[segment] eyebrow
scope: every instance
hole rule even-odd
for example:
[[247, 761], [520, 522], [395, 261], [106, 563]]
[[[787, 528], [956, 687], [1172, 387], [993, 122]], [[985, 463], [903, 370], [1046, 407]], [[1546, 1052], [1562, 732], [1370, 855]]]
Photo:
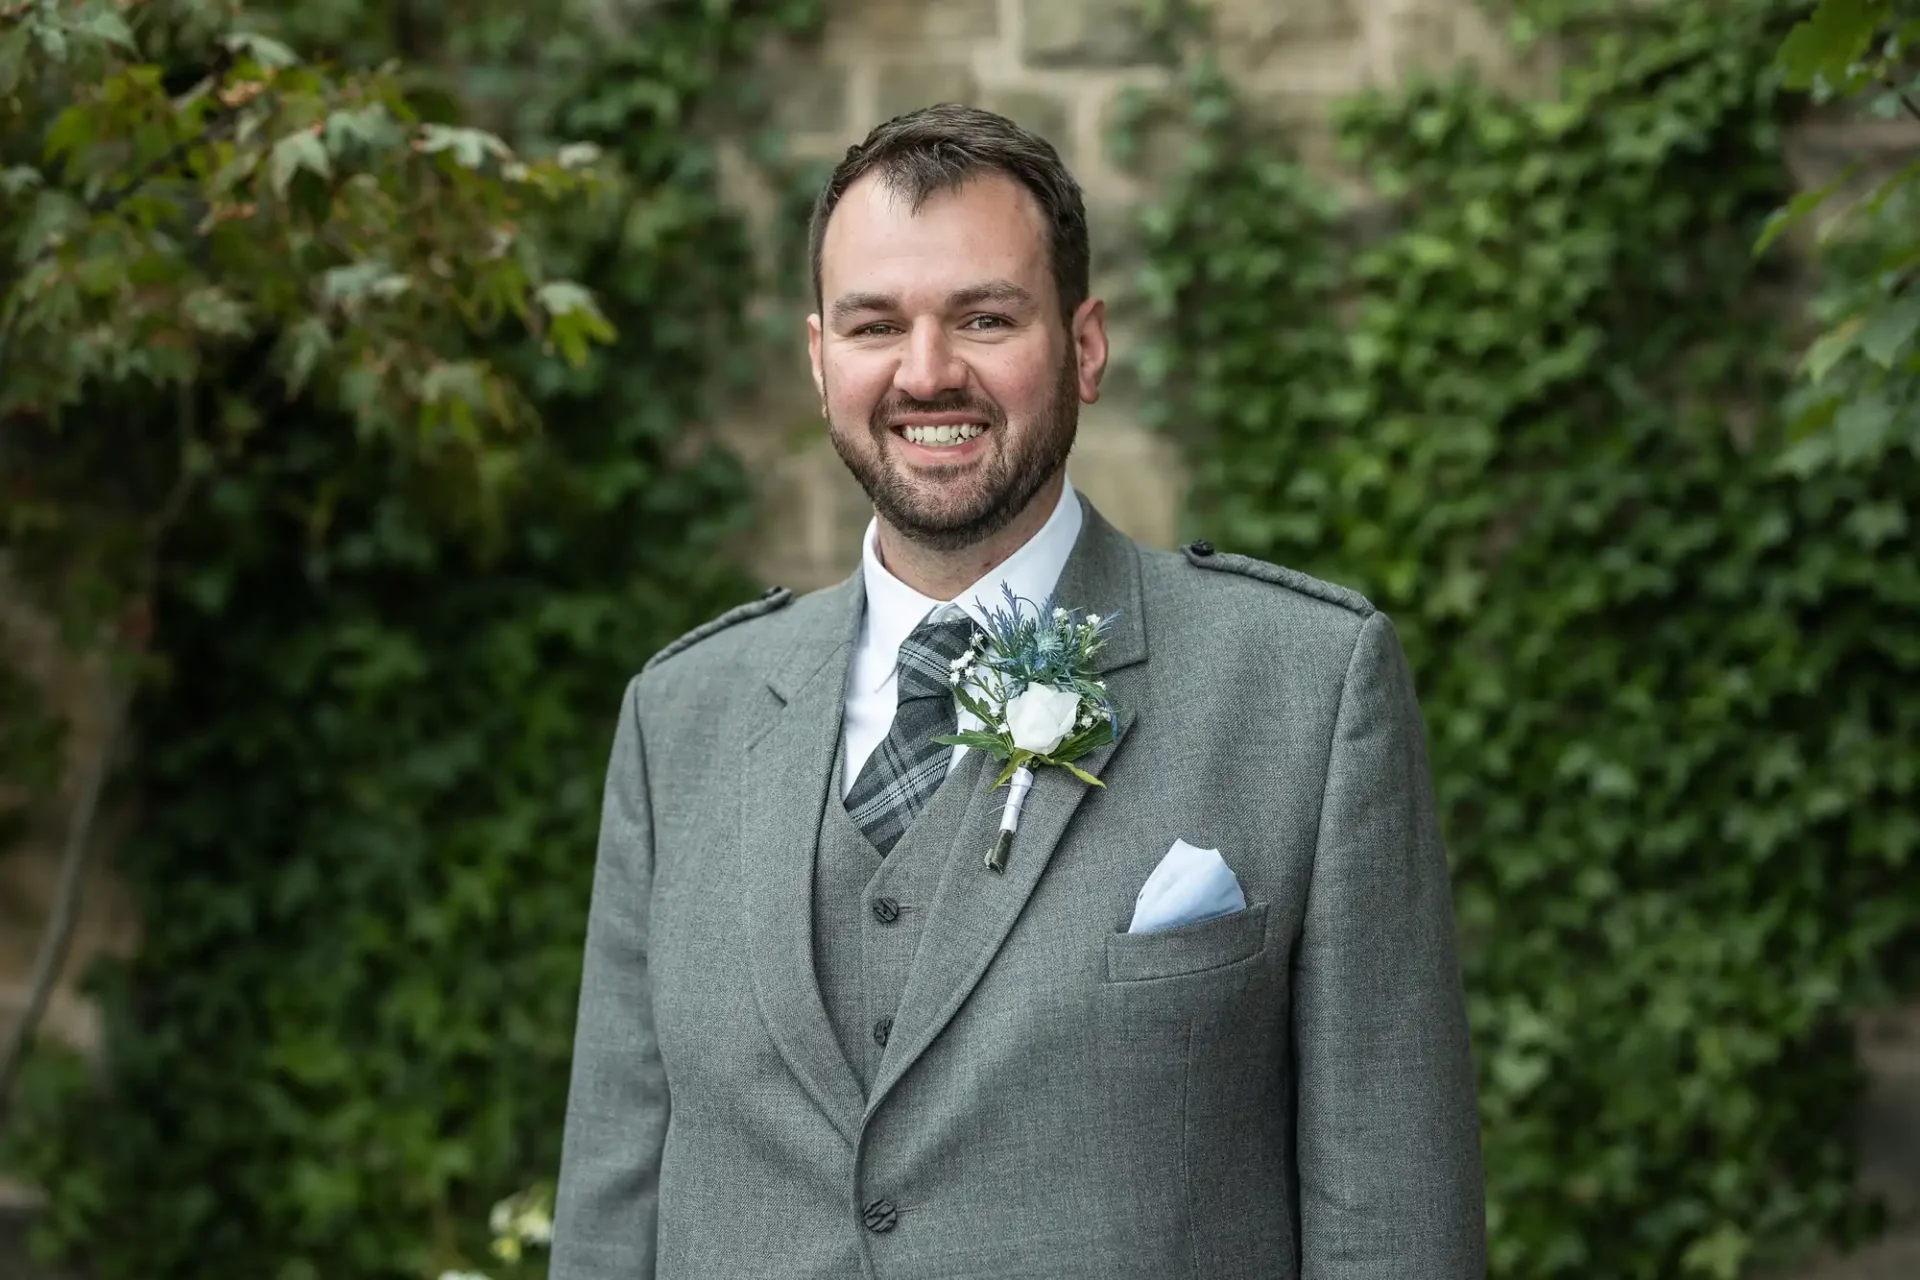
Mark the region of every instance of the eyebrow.
[[[957, 309], [988, 302], [1021, 305], [1033, 305], [1033, 295], [1024, 288], [1007, 280], [996, 280], [962, 288], [949, 295], [947, 302], [948, 308]], [[860, 314], [898, 309], [898, 298], [888, 294], [860, 292], [843, 295], [832, 304], [831, 313], [834, 322], [841, 322]]]

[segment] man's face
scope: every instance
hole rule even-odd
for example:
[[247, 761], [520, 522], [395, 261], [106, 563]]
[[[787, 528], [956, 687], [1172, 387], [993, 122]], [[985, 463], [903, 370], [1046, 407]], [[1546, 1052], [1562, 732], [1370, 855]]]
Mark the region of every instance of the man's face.
[[848, 189], [829, 220], [821, 256], [822, 313], [808, 319], [814, 377], [834, 446], [889, 526], [932, 550], [959, 550], [991, 537], [1020, 514], [1063, 466], [1075, 438], [1079, 402], [1094, 402], [1106, 357], [1102, 303], [1090, 298], [1068, 323], [1060, 315], [1041, 210], [1024, 188], [1001, 175], [982, 175], [955, 192], [937, 192], [916, 213], [878, 177], [870, 174]]

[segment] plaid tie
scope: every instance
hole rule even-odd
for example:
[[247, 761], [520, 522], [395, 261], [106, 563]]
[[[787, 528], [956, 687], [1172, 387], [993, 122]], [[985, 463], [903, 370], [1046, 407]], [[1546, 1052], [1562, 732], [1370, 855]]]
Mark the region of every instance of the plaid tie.
[[953, 747], [932, 742], [934, 735], [954, 732], [958, 723], [951, 676], [953, 662], [966, 650], [975, 628], [969, 617], [950, 604], [928, 615], [901, 645], [898, 661], [898, 704], [887, 735], [866, 762], [844, 801], [849, 816], [883, 855], [887, 854], [946, 776]]

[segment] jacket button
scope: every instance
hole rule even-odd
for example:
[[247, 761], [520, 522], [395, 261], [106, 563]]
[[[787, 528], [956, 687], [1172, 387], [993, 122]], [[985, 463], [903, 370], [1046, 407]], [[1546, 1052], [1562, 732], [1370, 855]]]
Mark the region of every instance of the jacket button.
[[891, 924], [898, 919], [900, 912], [900, 905], [895, 899], [888, 897], [878, 897], [871, 903], [871, 911], [876, 920], [884, 924]]
[[893, 1019], [889, 1017], [882, 1017], [875, 1022], [873, 1029], [873, 1037], [877, 1045], [883, 1047], [887, 1045], [893, 1025]]
[[1209, 541], [1203, 540], [1197, 540], [1190, 544], [1190, 550], [1193, 555], [1201, 557], [1207, 557], [1214, 554], [1215, 549]]
[[898, 1212], [896, 1206], [890, 1201], [883, 1198], [871, 1201], [863, 1208], [863, 1220], [867, 1229], [877, 1234], [884, 1234], [894, 1229], [898, 1221]]

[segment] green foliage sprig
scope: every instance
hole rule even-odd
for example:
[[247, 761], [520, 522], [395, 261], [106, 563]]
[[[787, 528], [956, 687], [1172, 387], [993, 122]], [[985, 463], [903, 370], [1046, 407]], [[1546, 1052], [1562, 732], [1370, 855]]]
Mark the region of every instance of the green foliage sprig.
[[1416, 671], [1450, 855], [1481, 1083], [1493, 1275], [1500, 1277], [1727, 1278], [1871, 1228], [1873, 1215], [1851, 1197], [1850, 1136], [1859, 1079], [1851, 1018], [1912, 982], [1920, 843], [1920, 650], [1909, 620], [1920, 591], [1920, 469], [1903, 453], [1872, 469], [1781, 474], [1794, 348], [1791, 282], [1750, 252], [1765, 219], [1790, 198], [1773, 56], [1803, 4], [1626, 5], [1582, 2], [1505, 5], [1517, 28], [1559, 43], [1565, 70], [1555, 94], [1529, 98], [1463, 73], [1370, 94], [1344, 105], [1338, 134], [1369, 192], [1356, 206], [1301, 167], [1205, 58], [1190, 57], [1179, 78], [1196, 144], [1191, 165], [1144, 220], [1149, 262], [1140, 284], [1158, 325], [1139, 367], [1163, 423], [1190, 447], [1195, 533], [1362, 589], [1395, 618]]

